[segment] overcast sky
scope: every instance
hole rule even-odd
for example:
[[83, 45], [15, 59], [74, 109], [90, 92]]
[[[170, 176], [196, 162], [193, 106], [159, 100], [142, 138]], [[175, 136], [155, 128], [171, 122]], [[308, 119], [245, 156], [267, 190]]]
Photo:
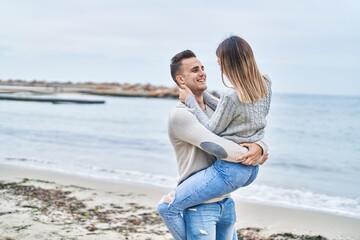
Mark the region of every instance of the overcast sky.
[[273, 92], [292, 93], [349, 95], [360, 95], [360, 1], [354, 0], [331, 1], [327, 0], [235, 1], [189, 1], [155, 0], [151, 1], [91, 0], [0, 0], [0, 80], [12, 79], [85, 82], [83, 81], [131, 83], [151, 83], [157, 85], [174, 86], [169, 71], [170, 58], [178, 52], [187, 49], [193, 50], [204, 65], [208, 75], [208, 85], [211, 90], [223, 90], [215, 53], [218, 44], [225, 38], [233, 34], [243, 37], [252, 46], [260, 71], [269, 75], [273, 79]]

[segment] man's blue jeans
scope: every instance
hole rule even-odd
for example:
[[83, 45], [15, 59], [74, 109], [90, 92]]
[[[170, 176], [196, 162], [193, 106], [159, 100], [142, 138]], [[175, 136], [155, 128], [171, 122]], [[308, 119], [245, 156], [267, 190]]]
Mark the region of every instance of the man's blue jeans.
[[174, 197], [170, 203], [164, 202], [159, 204], [157, 209], [160, 216], [168, 228], [172, 235], [177, 240], [186, 240], [186, 229], [185, 222], [182, 216], [183, 211], [188, 208], [205, 202], [209, 200], [229, 193], [241, 187], [249, 185], [256, 178], [259, 166], [249, 166], [225, 161], [221, 160], [217, 160], [212, 166], [198, 172], [187, 179], [174, 189]]
[[236, 214], [234, 201], [230, 197], [225, 199], [217, 202], [197, 205], [184, 210], [184, 219], [186, 223], [186, 232], [188, 240], [194, 239], [215, 240], [221, 240], [230, 239], [237, 240], [237, 235], [235, 230]]

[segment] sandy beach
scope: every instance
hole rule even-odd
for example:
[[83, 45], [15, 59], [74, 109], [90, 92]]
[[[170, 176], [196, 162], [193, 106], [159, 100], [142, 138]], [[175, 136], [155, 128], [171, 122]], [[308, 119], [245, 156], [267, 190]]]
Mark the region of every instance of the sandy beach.
[[[73, 175], [6, 165], [0, 165], [0, 240], [25, 239], [173, 239], [155, 211], [155, 206], [159, 198], [169, 190], [148, 185], [139, 185], [132, 183], [116, 183]], [[237, 206], [237, 223], [238, 235], [245, 239], [360, 239], [360, 219], [304, 210], [291, 209], [245, 202], [235, 199]]]

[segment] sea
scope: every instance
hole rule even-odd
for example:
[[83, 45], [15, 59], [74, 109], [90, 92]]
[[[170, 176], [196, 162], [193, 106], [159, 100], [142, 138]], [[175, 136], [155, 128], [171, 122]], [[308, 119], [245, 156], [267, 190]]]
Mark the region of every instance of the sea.
[[[28, 167], [36, 169], [51, 170], [115, 182], [141, 183], [160, 187], [171, 188], [176, 186], [177, 169], [175, 156], [167, 134], [167, 121], [169, 112], [179, 103], [177, 99], [138, 98], [134, 97], [115, 97], [57, 94], [58, 98], [71, 98], [105, 100], [106, 104], [56, 104], [40, 102], [0, 101], [0, 164]], [[232, 195], [243, 201], [292, 208], [319, 211], [357, 218], [360, 218], [360, 97], [338, 96], [299, 95], [274, 93], [265, 134], [269, 149], [269, 158], [265, 164], [261, 166], [257, 179], [249, 186], [235, 191]]]

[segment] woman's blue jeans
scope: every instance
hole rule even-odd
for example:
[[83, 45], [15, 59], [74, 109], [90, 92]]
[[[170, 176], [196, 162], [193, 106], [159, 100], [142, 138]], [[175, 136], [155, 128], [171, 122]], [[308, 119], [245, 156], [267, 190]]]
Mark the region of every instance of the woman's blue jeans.
[[257, 175], [259, 168], [258, 166], [249, 166], [220, 160], [216, 160], [216, 162], [211, 166], [203, 170], [198, 172], [187, 179], [174, 189], [175, 195], [173, 201], [169, 203], [164, 202], [158, 205], [157, 209], [160, 216], [168, 228], [172, 235], [177, 240], [186, 240], [186, 227], [185, 222], [182, 216], [183, 211], [188, 208], [205, 202], [209, 200], [232, 192], [241, 187], [247, 186], [254, 181]]

